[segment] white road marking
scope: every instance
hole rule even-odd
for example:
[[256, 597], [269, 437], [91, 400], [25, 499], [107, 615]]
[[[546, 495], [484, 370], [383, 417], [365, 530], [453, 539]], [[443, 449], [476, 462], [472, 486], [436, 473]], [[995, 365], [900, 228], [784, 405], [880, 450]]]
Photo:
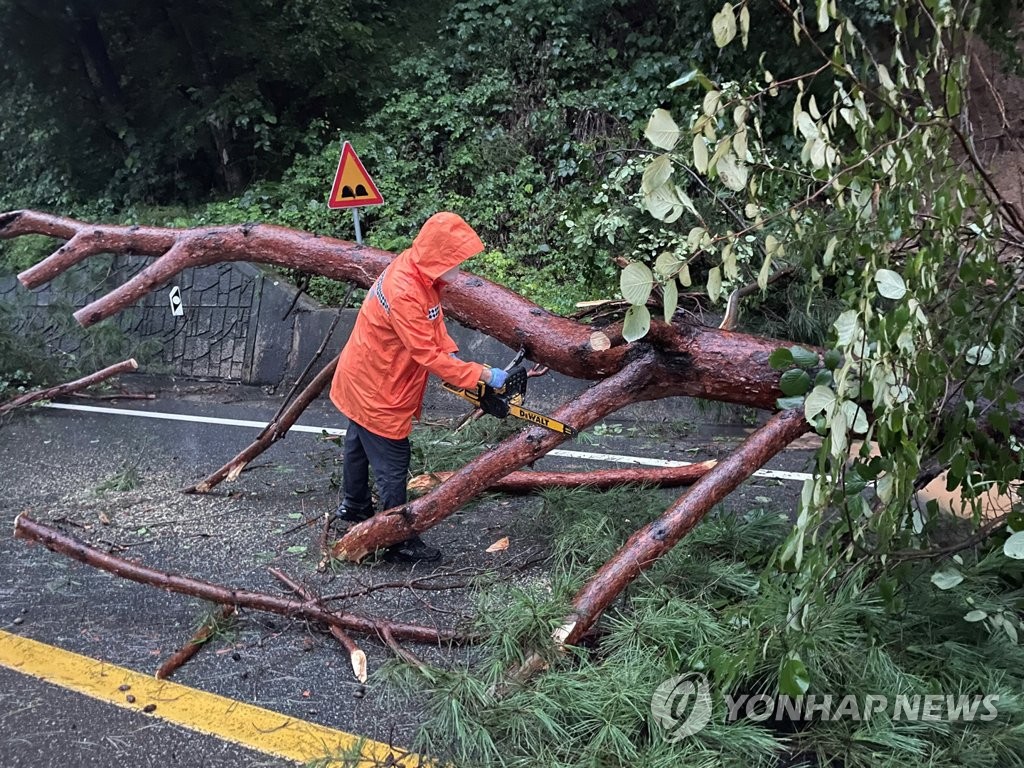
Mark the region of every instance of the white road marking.
[[[231, 419], [183, 414], [134, 410], [70, 404], [48, 403], [47, 407], [58, 409], [157, 419], [253, 428], [262, 429], [267, 426], [267, 422]], [[332, 436], [345, 435], [345, 430], [335, 428], [294, 425], [288, 431], [315, 433], [320, 434], [324, 432]]]
[[[46, 407], [68, 410], [147, 418], [262, 429], [268, 426], [266, 422], [181, 414], [70, 404], [48, 403]], [[567, 458], [659, 467], [672, 467], [687, 466], [696, 462], [679, 461], [624, 455], [554, 449], [547, 455]], [[808, 473], [773, 470], [759, 470], [754, 473], [756, 477], [797, 481], [810, 479], [814, 476]], [[294, 425], [288, 431], [318, 434], [326, 433], [331, 436], [343, 436], [346, 430], [330, 427]]]

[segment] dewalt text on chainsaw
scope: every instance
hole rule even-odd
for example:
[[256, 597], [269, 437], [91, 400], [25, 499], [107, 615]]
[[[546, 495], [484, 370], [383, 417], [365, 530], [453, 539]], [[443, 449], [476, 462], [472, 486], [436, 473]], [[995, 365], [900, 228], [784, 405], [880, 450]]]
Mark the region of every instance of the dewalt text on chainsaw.
[[505, 369], [509, 374], [503, 387], [496, 389], [479, 381], [475, 389], [462, 389], [446, 383], [442, 383], [445, 389], [463, 398], [487, 414], [502, 419], [511, 416], [571, 437], [577, 436], [577, 429], [552, 418], [523, 407], [528, 381], [528, 371], [520, 364], [525, 352], [522, 349]]

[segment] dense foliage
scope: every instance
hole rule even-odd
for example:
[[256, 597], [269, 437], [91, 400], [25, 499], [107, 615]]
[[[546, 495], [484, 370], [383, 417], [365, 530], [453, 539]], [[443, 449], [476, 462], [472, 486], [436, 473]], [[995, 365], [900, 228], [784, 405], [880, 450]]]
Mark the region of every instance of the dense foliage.
[[343, 115], [350, 121], [366, 115], [366, 101], [358, 96], [384, 68], [380, 53], [403, 4], [356, 0], [326, 5], [308, 0], [238, 2], [182, 0], [160, 3], [30, 0], [0, 1], [0, 91], [10, 95], [0, 102], [0, 151], [6, 171], [0, 202], [21, 207], [45, 205], [65, 206], [104, 197], [114, 209], [129, 203], [201, 200], [215, 190], [236, 193], [254, 180], [281, 173], [295, 151], [305, 146], [309, 124], [327, 114]]
[[[566, 3], [487, 0], [454, 4], [447, 13], [419, 3], [414, 14], [394, 3], [352, 2], [326, 9], [311, 2], [242, 4], [225, 1], [203, 5], [200, 14], [183, 0], [161, 9], [137, 10], [130, 4], [55, 4], [53, 9], [5, 0], [1, 42], [13, 52], [1, 74], [7, 86], [30, 96], [0, 106], [0, 149], [15, 171], [0, 183], [0, 209], [45, 205], [137, 220], [183, 224], [261, 220], [352, 238], [351, 218], [324, 207], [342, 139], [351, 139], [385, 197], [385, 205], [362, 212], [367, 242], [393, 251], [406, 246], [424, 218], [442, 208], [457, 210], [479, 230], [490, 250], [472, 267], [554, 309], [569, 310], [577, 300], [615, 294], [614, 256], [656, 252], [664, 243], [645, 223], [637, 186], [643, 160], [650, 152], [640, 133], [653, 105], [686, 105], [688, 97], [665, 87], [683, 70], [696, 66], [726, 79], [750, 72], [762, 50], [721, 52], [706, 26], [716, 7], [710, 2], [611, 0]], [[82, 28], [94, 30], [118, 88], [104, 95], [94, 67], [80, 59]], [[203, 209], [177, 207], [205, 193], [240, 191]], [[388, 24], [401, 22], [406, 35], [381, 38]], [[782, 34], [781, 20], [768, 16], [765, 29]], [[105, 103], [116, 97], [124, 109], [111, 111]], [[428, 46], [417, 42], [437, 26]]]

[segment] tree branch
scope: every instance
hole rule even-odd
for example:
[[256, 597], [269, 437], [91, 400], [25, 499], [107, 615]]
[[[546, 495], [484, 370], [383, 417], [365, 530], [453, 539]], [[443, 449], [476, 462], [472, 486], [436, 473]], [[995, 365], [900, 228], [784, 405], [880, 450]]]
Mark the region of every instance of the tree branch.
[[38, 542], [52, 551], [129, 580], [150, 585], [172, 592], [189, 595], [219, 604], [246, 608], [317, 621], [346, 630], [376, 635], [381, 625], [386, 623], [395, 637], [426, 643], [456, 643], [474, 641], [475, 637], [449, 630], [444, 630], [418, 625], [390, 622], [373, 618], [327, 611], [308, 601], [297, 601], [257, 592], [234, 589], [187, 577], [161, 571], [105, 553], [34, 520], [22, 513], [15, 519], [14, 537]]
[[81, 390], [122, 373], [138, 370], [138, 364], [133, 358], [105, 368], [76, 380], [52, 387], [26, 393], [0, 405], [0, 416], [19, 407], [43, 400], [51, 399]]

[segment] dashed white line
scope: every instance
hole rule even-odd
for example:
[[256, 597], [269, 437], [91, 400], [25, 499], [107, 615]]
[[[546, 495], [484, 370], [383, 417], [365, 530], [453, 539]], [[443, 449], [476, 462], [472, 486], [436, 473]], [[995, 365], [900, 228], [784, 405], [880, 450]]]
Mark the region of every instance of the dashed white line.
[[[49, 403], [47, 407], [58, 409], [167, 420], [262, 429], [267, 426], [267, 422], [151, 411], [146, 411], [71, 404]], [[676, 467], [689, 465], [695, 462], [680, 461], [624, 455], [554, 449], [547, 455], [567, 458], [660, 467]], [[773, 470], [759, 470], [754, 473], [756, 477], [797, 481], [803, 481], [814, 477], [808, 473]], [[289, 431], [340, 436], [345, 435], [345, 430], [331, 427], [293, 425]]]

